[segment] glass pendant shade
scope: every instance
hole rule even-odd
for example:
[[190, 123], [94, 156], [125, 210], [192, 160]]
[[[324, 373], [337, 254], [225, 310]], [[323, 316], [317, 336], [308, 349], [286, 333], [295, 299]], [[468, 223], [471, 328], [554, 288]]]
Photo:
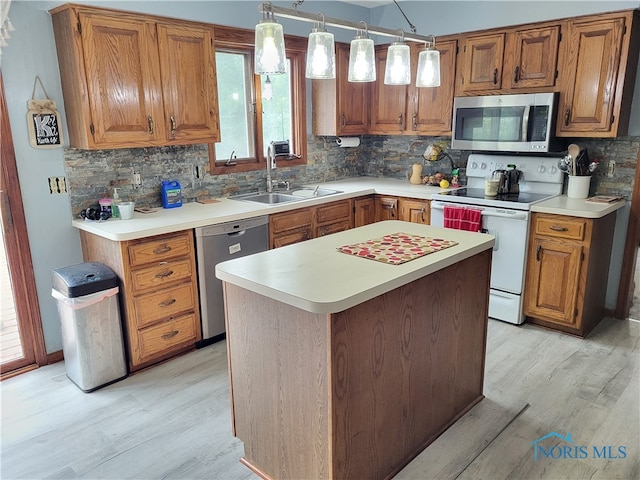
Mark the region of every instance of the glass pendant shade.
[[286, 60], [283, 30], [282, 26], [276, 22], [271, 18], [263, 18], [255, 29], [255, 74], [281, 74], [285, 73], [285, 58]]
[[389, 46], [386, 59], [384, 83], [388, 85], [408, 85], [411, 81], [410, 54], [410, 47], [406, 44], [402, 42], [394, 42]]
[[308, 44], [306, 64], [306, 78], [313, 79], [334, 79], [336, 75], [335, 62], [335, 50], [334, 35], [318, 28], [314, 28], [308, 39]]
[[348, 74], [348, 82], [375, 82], [376, 76], [374, 46], [374, 41], [363, 36], [357, 36], [351, 41], [350, 50]]
[[416, 87], [440, 87], [440, 56], [439, 51], [432, 49], [424, 49], [419, 54], [416, 82]]

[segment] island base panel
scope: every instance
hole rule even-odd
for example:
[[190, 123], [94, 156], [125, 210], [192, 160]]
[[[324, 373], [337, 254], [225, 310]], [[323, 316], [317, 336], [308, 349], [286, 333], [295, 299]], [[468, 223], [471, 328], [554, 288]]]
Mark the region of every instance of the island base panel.
[[231, 384], [235, 433], [245, 444], [244, 464], [264, 478], [391, 478], [462, 415], [483, 398], [482, 392], [486, 338], [491, 251], [486, 251], [342, 312], [329, 315], [313, 314], [225, 283]]

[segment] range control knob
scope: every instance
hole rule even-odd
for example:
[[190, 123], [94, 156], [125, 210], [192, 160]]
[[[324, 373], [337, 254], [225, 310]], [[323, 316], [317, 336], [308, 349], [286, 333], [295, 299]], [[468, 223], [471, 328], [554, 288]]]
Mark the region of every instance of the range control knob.
[[552, 174], [552, 175], [557, 173], [558, 169], [557, 167], [553, 166], [551, 166], [549, 170], [549, 173]]
[[487, 168], [487, 164], [483, 162], [481, 164], [481, 168], [482, 170], [486, 170]]
[[471, 162], [471, 169], [476, 169], [478, 168], [478, 164], [475, 162]]
[[546, 169], [544, 165], [540, 165], [537, 170], [538, 173], [543, 174], [546, 172]]

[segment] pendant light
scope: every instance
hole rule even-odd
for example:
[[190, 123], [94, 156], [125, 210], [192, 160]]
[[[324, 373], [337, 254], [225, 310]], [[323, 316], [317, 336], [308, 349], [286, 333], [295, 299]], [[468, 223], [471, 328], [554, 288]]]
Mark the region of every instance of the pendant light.
[[368, 36], [368, 27], [366, 22], [362, 21], [365, 27], [365, 31], [359, 30], [350, 45], [350, 52], [348, 72], [348, 82], [374, 82], [376, 78], [374, 43]]
[[273, 86], [269, 76], [267, 74], [262, 91], [262, 96], [265, 100], [270, 101], [273, 97]]
[[440, 56], [439, 51], [435, 49], [435, 37], [433, 37], [433, 41], [428, 48], [425, 42], [425, 47], [419, 54], [416, 82], [416, 87], [440, 87]]
[[308, 45], [306, 61], [306, 78], [313, 79], [335, 79], [336, 74], [335, 65], [335, 46], [334, 35], [326, 31], [324, 18], [324, 14], [321, 13], [322, 19], [322, 23], [316, 24], [308, 38]]
[[272, 12], [266, 9], [263, 13], [263, 18], [255, 28], [255, 74], [281, 74], [285, 73], [285, 50], [283, 30], [282, 26], [276, 22]]
[[384, 83], [388, 85], [407, 85], [411, 83], [411, 78], [410, 55], [411, 57], [410, 47], [404, 41], [404, 32], [401, 30], [401, 37], [396, 41], [391, 44], [388, 48], [385, 69]]

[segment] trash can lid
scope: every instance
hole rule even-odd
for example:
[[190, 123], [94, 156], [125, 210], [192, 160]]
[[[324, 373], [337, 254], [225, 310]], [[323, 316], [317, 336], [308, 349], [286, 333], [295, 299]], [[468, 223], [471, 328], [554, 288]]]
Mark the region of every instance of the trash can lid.
[[73, 298], [87, 295], [118, 286], [118, 279], [114, 271], [104, 264], [99, 262], [86, 262], [56, 269], [53, 272], [53, 288], [69, 298]]

